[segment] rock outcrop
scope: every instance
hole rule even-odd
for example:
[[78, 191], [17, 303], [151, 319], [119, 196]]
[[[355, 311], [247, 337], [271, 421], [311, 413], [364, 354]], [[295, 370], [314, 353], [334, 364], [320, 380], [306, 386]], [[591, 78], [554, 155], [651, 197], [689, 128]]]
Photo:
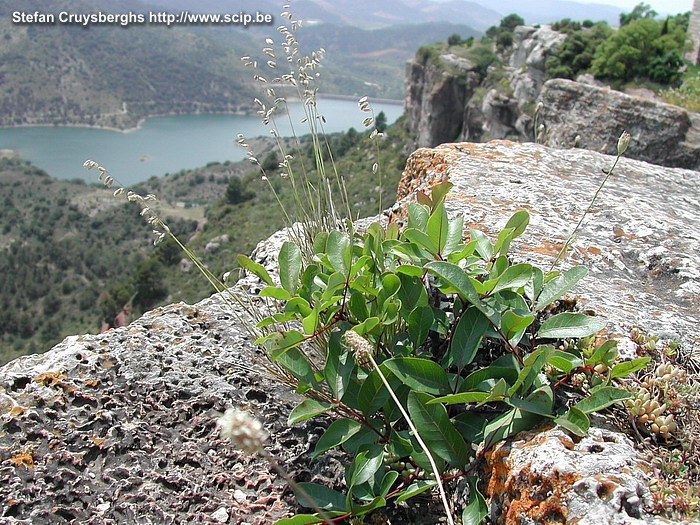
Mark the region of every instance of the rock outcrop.
[[430, 146], [455, 140], [470, 141], [508, 137], [524, 139], [533, 137], [531, 115], [534, 108], [534, 102], [545, 79], [545, 60], [565, 38], [564, 34], [554, 31], [548, 26], [520, 26], [515, 29], [511, 55], [500, 71], [496, 65], [485, 71], [467, 59], [458, 57], [453, 54], [435, 55], [428, 52], [420, 54], [407, 64], [405, 109], [411, 129], [417, 134], [416, 142], [419, 147]]
[[[606, 320], [610, 334], [627, 335], [631, 326], [640, 326], [654, 333], [679, 338], [697, 353], [700, 348], [700, 241], [696, 234], [700, 212], [700, 196], [697, 173], [689, 170], [666, 168], [623, 157], [603, 190], [572, 244], [569, 255], [562, 267], [583, 263], [590, 272], [575, 290], [584, 304]], [[486, 144], [445, 144], [433, 149], [420, 149], [409, 157], [399, 189], [399, 198], [409, 202], [415, 191], [425, 191], [443, 179], [455, 184], [447, 197], [446, 206], [451, 215], [462, 214], [468, 227], [481, 229], [494, 236], [516, 210], [525, 209], [532, 215], [529, 227], [513, 246], [517, 257], [549, 267], [591, 199], [614, 157], [579, 149], [557, 150], [531, 143], [521, 144], [505, 141], [493, 141]], [[400, 201], [396, 208], [398, 215], [402, 206]]]
[[554, 147], [571, 147], [575, 144], [582, 148], [613, 154], [617, 138], [624, 129], [634, 137], [625, 156], [666, 166], [700, 169], [700, 115], [672, 105], [650, 101], [607, 88], [602, 88], [563, 79], [553, 79], [546, 82], [539, 95], [538, 101], [543, 104], [540, 116], [546, 130], [544, 143]]
[[[233, 310], [217, 295], [194, 306], [178, 304], [156, 309], [129, 325], [98, 335], [70, 337], [45, 354], [21, 357], [0, 369], [0, 524], [107, 523], [233, 523], [266, 524], [297, 510], [287, 486], [261, 459], [245, 457], [219, 439], [214, 420], [229, 406], [245, 406], [256, 414], [272, 437], [267, 448], [298, 481], [316, 480], [339, 490], [346, 457], [331, 456], [312, 463], [308, 458], [327, 421], [311, 420], [289, 428], [286, 417], [298, 398], [287, 387], [269, 378], [261, 358]], [[697, 220], [700, 209], [694, 171], [661, 168], [624, 158], [577, 238], [567, 265], [577, 261], [590, 267], [590, 274], [575, 290], [584, 305], [606, 319], [610, 334], [626, 334], [630, 325], [639, 324], [655, 333], [678, 337], [684, 343], [681, 351], [698, 354], [700, 278]], [[516, 257], [545, 264], [550, 263], [595, 189], [601, 169], [610, 165], [611, 157], [581, 150], [554, 150], [538, 145], [497, 141], [482, 145], [463, 143], [418, 150], [408, 161], [398, 195], [405, 202], [445, 178], [456, 184], [445, 200], [450, 215], [463, 214], [468, 225], [494, 233], [516, 209], [528, 209], [532, 216], [530, 227], [513, 247]], [[610, 430], [593, 429], [589, 437], [578, 442], [556, 428], [517, 436], [481, 454], [491, 519], [496, 523], [652, 523], [643, 510], [648, 498], [648, 475], [627, 438]], [[443, 509], [428, 494], [384, 511], [391, 523], [437, 524]], [[258, 263], [270, 263], [272, 241], [258, 249]], [[460, 506], [466, 497], [457, 480], [449, 486]], [[401, 204], [392, 211], [395, 219], [401, 218]]]
[[444, 55], [436, 58], [429, 54], [425, 54], [407, 63], [406, 80], [406, 92], [404, 109], [411, 127], [417, 137], [417, 144], [422, 146], [431, 145], [453, 140], [461, 134], [468, 134], [467, 125], [469, 120], [467, 103], [474, 95], [474, 89], [483, 81], [476, 65], [466, 59], [450, 55]]

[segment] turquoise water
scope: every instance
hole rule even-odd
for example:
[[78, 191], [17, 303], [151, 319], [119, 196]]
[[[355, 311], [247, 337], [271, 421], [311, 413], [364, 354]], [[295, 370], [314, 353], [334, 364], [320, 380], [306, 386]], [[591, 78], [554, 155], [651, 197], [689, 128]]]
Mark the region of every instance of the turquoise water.
[[[234, 115], [183, 115], [151, 118], [145, 121], [140, 129], [125, 133], [106, 130], [72, 127], [34, 127], [0, 128], [0, 149], [18, 150], [21, 156], [55, 177], [65, 179], [81, 178], [94, 183], [95, 175], [81, 167], [85, 159], [92, 159], [104, 166], [123, 183], [127, 185], [145, 180], [154, 175], [158, 176], [204, 165], [210, 162], [236, 161], [245, 157], [245, 151], [235, 144], [237, 134], [241, 133], [247, 138], [263, 135], [270, 136], [269, 128], [263, 125], [258, 117]], [[353, 127], [359, 130], [363, 129], [362, 120], [368, 115], [359, 111], [356, 101], [323, 98], [318, 103], [319, 112], [328, 121], [324, 126], [327, 132], [343, 131]], [[374, 103], [375, 114], [384, 111], [390, 124], [403, 112], [402, 104]], [[298, 134], [308, 133], [308, 127], [300, 122], [303, 116], [301, 104], [293, 104], [291, 108], [292, 121]], [[286, 116], [280, 116], [278, 126], [281, 135], [292, 135], [289, 120]]]

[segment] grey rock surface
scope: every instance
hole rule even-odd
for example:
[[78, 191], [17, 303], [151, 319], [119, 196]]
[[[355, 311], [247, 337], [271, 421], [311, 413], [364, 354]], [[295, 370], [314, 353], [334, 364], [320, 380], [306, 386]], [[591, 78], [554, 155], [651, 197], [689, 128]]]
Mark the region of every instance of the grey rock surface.
[[558, 428], [534, 432], [523, 432], [513, 439], [499, 444], [484, 453], [487, 470], [492, 472], [485, 490], [490, 499], [490, 517], [494, 523], [574, 523], [582, 525], [633, 525], [671, 523], [644, 514], [643, 506], [652, 500], [647, 483], [649, 466], [639, 459], [631, 441], [621, 434], [594, 427], [585, 438], [575, 440]]
[[[590, 271], [574, 290], [584, 308], [591, 308], [606, 321], [609, 333], [625, 336], [634, 325], [658, 335], [679, 338], [696, 357], [700, 353], [700, 238], [697, 233], [700, 219], [700, 188], [697, 171], [667, 168], [623, 157], [607, 183], [572, 244], [562, 269], [577, 264], [584, 264]], [[452, 216], [463, 215], [467, 226], [483, 230], [494, 237], [516, 210], [527, 209], [531, 216], [529, 228], [511, 247], [516, 258], [549, 267], [586, 208], [604, 176], [602, 170], [611, 167], [614, 157], [579, 149], [559, 150], [531, 143], [523, 144], [506, 141], [493, 141], [486, 144], [461, 143], [417, 150], [408, 160], [399, 188], [399, 201], [395, 215], [401, 216], [401, 205], [412, 200], [415, 191], [425, 191], [443, 179], [455, 184], [447, 197], [446, 206]]]
[[626, 156], [660, 165], [696, 169], [700, 169], [700, 115], [675, 106], [628, 95], [621, 92], [563, 79], [551, 79], [544, 84], [537, 101], [544, 104], [540, 116], [546, 127], [545, 144], [553, 147], [566, 148], [573, 147], [576, 135], [580, 136], [579, 147], [610, 154], [614, 154], [617, 139], [623, 130], [627, 130], [633, 137]]
[[531, 112], [545, 78], [544, 62], [567, 36], [545, 25], [540, 27], [520, 26], [514, 32], [513, 50], [504, 69], [504, 83], [489, 83], [486, 74], [470, 61], [449, 53], [433, 58], [429, 56], [418, 56], [407, 64], [405, 109], [411, 129], [417, 134], [416, 146], [432, 146], [454, 140], [477, 141], [483, 138], [502, 138], [511, 137], [521, 139], [532, 137], [532, 125]]
[[307, 452], [310, 444], [323, 430], [315, 423], [288, 428], [286, 418], [297, 398], [287, 388], [266, 378], [247, 333], [224, 304], [216, 296], [193, 307], [179, 303], [152, 311], [130, 325], [101, 334], [70, 337], [45, 354], [21, 357], [0, 368], [0, 502], [0, 523], [87, 523], [91, 524], [154, 523], [220, 523], [225, 514], [233, 518], [230, 523], [266, 524], [293, 511], [293, 497], [265, 462], [241, 454], [219, 439], [214, 420], [229, 406], [248, 407], [274, 437], [269, 448], [293, 475], [310, 478]]

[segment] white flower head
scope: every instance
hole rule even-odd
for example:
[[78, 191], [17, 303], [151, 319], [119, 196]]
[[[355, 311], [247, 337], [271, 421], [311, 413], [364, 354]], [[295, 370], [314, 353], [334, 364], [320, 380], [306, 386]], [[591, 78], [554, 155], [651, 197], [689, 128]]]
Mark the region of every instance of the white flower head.
[[249, 412], [230, 408], [216, 421], [219, 428], [220, 436], [224, 439], [229, 440], [239, 449], [247, 454], [253, 454], [259, 451], [262, 447], [268, 436], [263, 429], [261, 422], [253, 417]]

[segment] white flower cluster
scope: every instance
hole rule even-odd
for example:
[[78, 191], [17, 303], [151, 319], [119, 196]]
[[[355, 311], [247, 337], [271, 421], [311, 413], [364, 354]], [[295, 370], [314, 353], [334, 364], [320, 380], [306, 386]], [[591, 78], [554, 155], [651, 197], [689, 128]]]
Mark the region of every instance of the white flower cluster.
[[364, 368], [369, 368], [372, 366], [371, 359], [375, 350], [372, 344], [356, 332], [351, 330], [349, 330], [344, 333], [343, 337], [346, 344], [353, 353], [354, 358], [358, 365]]
[[259, 451], [268, 437], [262, 426], [261, 422], [245, 411], [229, 408], [217, 421], [221, 437], [232, 442], [235, 447], [247, 454], [253, 454]]

